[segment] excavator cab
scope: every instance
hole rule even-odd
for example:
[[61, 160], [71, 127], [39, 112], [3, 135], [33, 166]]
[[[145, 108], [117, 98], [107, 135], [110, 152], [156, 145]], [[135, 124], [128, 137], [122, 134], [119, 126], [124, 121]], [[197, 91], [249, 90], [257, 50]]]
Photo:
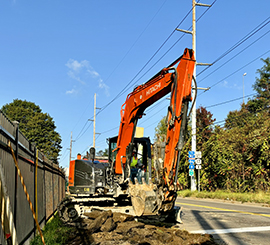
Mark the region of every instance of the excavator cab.
[[[131, 151], [135, 156], [137, 158], [136, 171], [136, 176], [132, 176], [130, 164], [128, 166], [124, 164], [122, 167], [123, 168], [123, 172], [125, 176], [124, 181], [130, 178], [133, 183], [135, 183], [135, 181], [133, 177], [137, 178], [140, 183], [142, 183], [142, 179], [143, 177], [148, 184], [149, 177], [150, 179], [151, 177], [152, 168], [151, 157], [151, 143], [149, 138], [147, 137], [141, 137], [139, 138], [135, 137], [134, 140], [133, 145], [132, 143], [133, 148]], [[117, 142], [118, 136], [116, 136], [111, 138], [107, 139], [109, 146], [109, 163], [111, 163], [113, 167], [114, 166], [116, 159], [116, 157], [117, 151], [114, 151], [117, 145]], [[132, 159], [132, 154], [129, 161], [126, 161], [131, 163]]]

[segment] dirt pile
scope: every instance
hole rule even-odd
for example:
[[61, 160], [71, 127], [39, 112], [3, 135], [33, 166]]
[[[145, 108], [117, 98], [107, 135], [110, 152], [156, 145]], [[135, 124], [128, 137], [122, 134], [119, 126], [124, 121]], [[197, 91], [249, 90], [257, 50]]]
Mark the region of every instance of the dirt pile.
[[169, 228], [146, 224], [145, 223], [136, 221], [133, 216], [117, 213], [113, 213], [110, 211], [103, 212], [99, 211], [94, 211], [88, 214], [88, 219], [84, 219], [79, 223], [75, 232], [70, 235], [68, 245], [86, 244], [99, 245], [162, 245], [160, 244], [174, 245], [197, 244], [212, 245], [216, 244], [212, 239], [210, 235], [190, 234], [186, 231], [181, 230], [176, 226]]

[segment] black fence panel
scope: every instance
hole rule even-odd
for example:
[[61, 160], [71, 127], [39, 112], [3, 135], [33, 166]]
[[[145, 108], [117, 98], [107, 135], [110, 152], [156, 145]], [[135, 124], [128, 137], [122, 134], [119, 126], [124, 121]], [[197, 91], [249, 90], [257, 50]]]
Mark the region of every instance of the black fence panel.
[[[65, 175], [61, 168], [47, 159], [42, 153], [35, 148], [17, 128], [19, 129], [19, 124], [10, 121], [0, 110], [0, 169], [3, 173], [2, 180], [0, 174], [0, 205], [4, 207], [5, 213], [1, 215], [1, 223], [5, 225], [0, 226], [0, 244], [6, 244], [4, 237], [8, 236], [12, 236], [14, 244], [29, 244], [29, 240], [35, 235], [36, 229], [36, 225], [34, 221], [32, 212], [29, 205], [29, 202], [26, 197], [25, 190], [29, 194], [37, 219], [42, 228], [48, 219], [54, 214], [60, 201], [65, 197]], [[24, 181], [25, 187], [21, 183], [12, 154], [11, 148], [13, 149], [16, 161], [18, 162], [18, 166]], [[10, 213], [7, 213], [8, 207], [10, 207]], [[6, 192], [3, 191], [3, 187], [5, 187]]]

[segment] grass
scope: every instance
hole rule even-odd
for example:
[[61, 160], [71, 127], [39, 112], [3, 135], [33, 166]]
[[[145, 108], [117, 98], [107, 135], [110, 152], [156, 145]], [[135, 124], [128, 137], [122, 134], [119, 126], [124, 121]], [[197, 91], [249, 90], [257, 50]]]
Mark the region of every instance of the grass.
[[[52, 219], [48, 221], [48, 222], [45, 226], [42, 232], [45, 240], [46, 245], [56, 245], [65, 244], [66, 240], [67, 241], [69, 234], [74, 228], [65, 226], [64, 225], [59, 218], [58, 214], [57, 213]], [[32, 245], [43, 245], [40, 236], [36, 236], [30, 243]]]
[[183, 190], [185, 191], [180, 191], [178, 192], [178, 196], [183, 197], [188, 197], [205, 198], [216, 199], [227, 200], [238, 201], [244, 203], [248, 203], [246, 202], [253, 203], [260, 203], [269, 204], [270, 206], [270, 193], [261, 191], [254, 193], [237, 193], [226, 191], [219, 190], [212, 192], [203, 191], [199, 192], [197, 191]]

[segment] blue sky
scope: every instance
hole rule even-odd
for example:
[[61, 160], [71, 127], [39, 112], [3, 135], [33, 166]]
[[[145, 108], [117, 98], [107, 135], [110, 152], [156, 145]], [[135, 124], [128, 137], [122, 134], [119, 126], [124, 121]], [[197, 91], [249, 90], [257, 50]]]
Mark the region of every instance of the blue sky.
[[[51, 114], [62, 138], [62, 150], [59, 164], [67, 168], [69, 157], [69, 149], [71, 130], [73, 134], [72, 158], [78, 153], [84, 154], [93, 143], [93, 124], [87, 119], [92, 119], [94, 111], [94, 94], [97, 93], [97, 107], [102, 109], [96, 119], [96, 127], [97, 137], [96, 141], [97, 151], [107, 147], [106, 138], [117, 135], [120, 121], [120, 109], [127, 95], [135, 86], [145, 82], [161, 69], [167, 66], [184, 52], [184, 48], [192, 48], [192, 40], [190, 35], [173, 30], [180, 24], [179, 29], [190, 29], [192, 22], [191, 14], [184, 18], [192, 7], [192, 0], [138, 0], [134, 1], [120, 0], [113, 1], [107, 0], [94, 1], [90, 0], [60, 0], [56, 1], [50, 0], [0, 0], [0, 107], [11, 102], [16, 98], [33, 102], [41, 107], [42, 111]], [[229, 49], [262, 23], [267, 24], [227, 55], [204, 72], [205, 67], [197, 67], [197, 81], [199, 87], [208, 87], [216, 84], [207, 92], [198, 94], [197, 106], [207, 106], [218, 122], [225, 119], [229, 111], [239, 109], [243, 99], [217, 106], [209, 107], [223, 102], [243, 97], [243, 74], [248, 73], [244, 78], [245, 88], [245, 95], [253, 94], [252, 84], [255, 82], [257, 69], [262, 67], [263, 63], [260, 58], [270, 57], [269, 33], [270, 29], [269, 18], [270, 0], [255, 1], [237, 0], [217, 0], [214, 4], [197, 22], [197, 61], [203, 63], [212, 63]], [[166, 114], [167, 100], [161, 100], [146, 111], [146, 115], [137, 125], [145, 128], [145, 135], [154, 138], [154, 130], [161, 118]], [[197, 20], [207, 8], [196, 7]], [[117, 96], [128, 84], [128, 89], [120, 96]], [[215, 0], [206, 0], [201, 3], [212, 4]], [[116, 99], [106, 107], [117, 95]]]

